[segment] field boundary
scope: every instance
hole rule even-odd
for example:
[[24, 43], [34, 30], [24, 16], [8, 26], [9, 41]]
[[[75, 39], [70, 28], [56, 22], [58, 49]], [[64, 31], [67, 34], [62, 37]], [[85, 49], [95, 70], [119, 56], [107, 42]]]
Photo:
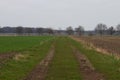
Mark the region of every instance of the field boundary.
[[97, 47], [95, 47], [92, 43], [88, 43], [84, 41], [79, 39], [76, 37], [71, 36], [69, 37], [78, 42], [81, 42], [84, 46], [85, 47], [88, 49], [92, 49], [96, 51], [106, 55], [113, 56], [117, 59], [120, 59], [120, 54], [114, 53], [116, 54], [111, 53], [104, 49]]

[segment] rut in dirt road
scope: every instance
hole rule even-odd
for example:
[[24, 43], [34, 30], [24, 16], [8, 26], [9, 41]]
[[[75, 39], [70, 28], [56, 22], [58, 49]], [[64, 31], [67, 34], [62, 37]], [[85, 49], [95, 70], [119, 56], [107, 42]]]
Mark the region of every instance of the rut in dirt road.
[[47, 73], [48, 67], [50, 63], [53, 58], [54, 54], [54, 46], [52, 46], [52, 48], [49, 52], [47, 56], [35, 67], [37, 68], [34, 68], [32, 72], [29, 74], [28, 75], [24, 80], [44, 80]]
[[80, 65], [80, 71], [83, 77], [83, 80], [105, 80], [103, 75], [97, 72], [90, 62], [85, 55], [81, 54], [76, 48], [73, 48], [73, 53], [74, 51], [75, 56], [77, 59]]

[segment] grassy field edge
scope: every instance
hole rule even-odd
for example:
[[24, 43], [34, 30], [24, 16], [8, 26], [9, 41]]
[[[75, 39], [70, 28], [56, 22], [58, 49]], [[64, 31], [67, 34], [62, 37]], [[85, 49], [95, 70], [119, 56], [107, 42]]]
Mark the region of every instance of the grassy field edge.
[[85, 54], [91, 62], [96, 69], [98, 71], [104, 74], [107, 80], [119, 80], [120, 78], [120, 73], [119, 75], [120, 71], [120, 60], [117, 59], [112, 56], [106, 55], [101, 53], [94, 50], [86, 49], [88, 48], [83, 47], [83, 43], [82, 45], [81, 43], [76, 41], [72, 39], [70, 39], [70, 40], [72, 44], [73, 45], [77, 47], [81, 53]]

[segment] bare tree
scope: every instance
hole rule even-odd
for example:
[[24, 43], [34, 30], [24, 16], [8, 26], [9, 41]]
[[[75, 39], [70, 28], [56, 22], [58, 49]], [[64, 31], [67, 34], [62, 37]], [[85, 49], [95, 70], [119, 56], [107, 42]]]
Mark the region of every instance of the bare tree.
[[113, 26], [112, 26], [107, 30], [110, 35], [113, 35], [115, 32], [115, 30]]
[[17, 28], [16, 26], [16, 33], [18, 34], [22, 34], [23, 32], [23, 27], [22, 26], [18, 26]]
[[83, 35], [84, 31], [84, 28], [81, 26], [79, 26], [79, 27], [75, 29], [75, 30], [79, 36]]
[[119, 31], [120, 33], [120, 24], [118, 24], [116, 28], [118, 32]]
[[44, 30], [43, 32], [43, 28], [37, 28], [36, 31], [39, 35], [43, 34]]
[[68, 35], [72, 35], [74, 32], [72, 27], [70, 26], [66, 28], [66, 30], [68, 34]]
[[27, 34], [28, 33], [33, 33], [33, 32], [32, 28], [25, 28]]
[[2, 29], [0, 25], [0, 34], [2, 31]]
[[106, 24], [103, 24], [101, 23], [97, 25], [95, 29], [95, 31], [101, 35], [105, 34], [104, 33], [107, 29], [107, 28]]
[[53, 36], [54, 32], [53, 29], [49, 28], [48, 27], [47, 32], [48, 34], [52, 34]]

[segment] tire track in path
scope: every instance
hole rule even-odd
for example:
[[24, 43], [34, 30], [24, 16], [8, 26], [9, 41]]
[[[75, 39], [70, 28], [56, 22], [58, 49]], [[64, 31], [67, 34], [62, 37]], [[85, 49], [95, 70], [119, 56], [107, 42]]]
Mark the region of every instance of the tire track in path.
[[28, 75], [25, 79], [22, 80], [44, 80], [46, 76], [48, 68], [49, 65], [53, 58], [54, 54], [54, 47], [53, 45], [47, 56], [34, 68]]
[[83, 80], [105, 80], [103, 74], [100, 73], [96, 71], [94, 67], [93, 67], [91, 63], [84, 54], [81, 54], [76, 48], [72, 47], [73, 51], [74, 54], [80, 65], [80, 71], [83, 77]]

